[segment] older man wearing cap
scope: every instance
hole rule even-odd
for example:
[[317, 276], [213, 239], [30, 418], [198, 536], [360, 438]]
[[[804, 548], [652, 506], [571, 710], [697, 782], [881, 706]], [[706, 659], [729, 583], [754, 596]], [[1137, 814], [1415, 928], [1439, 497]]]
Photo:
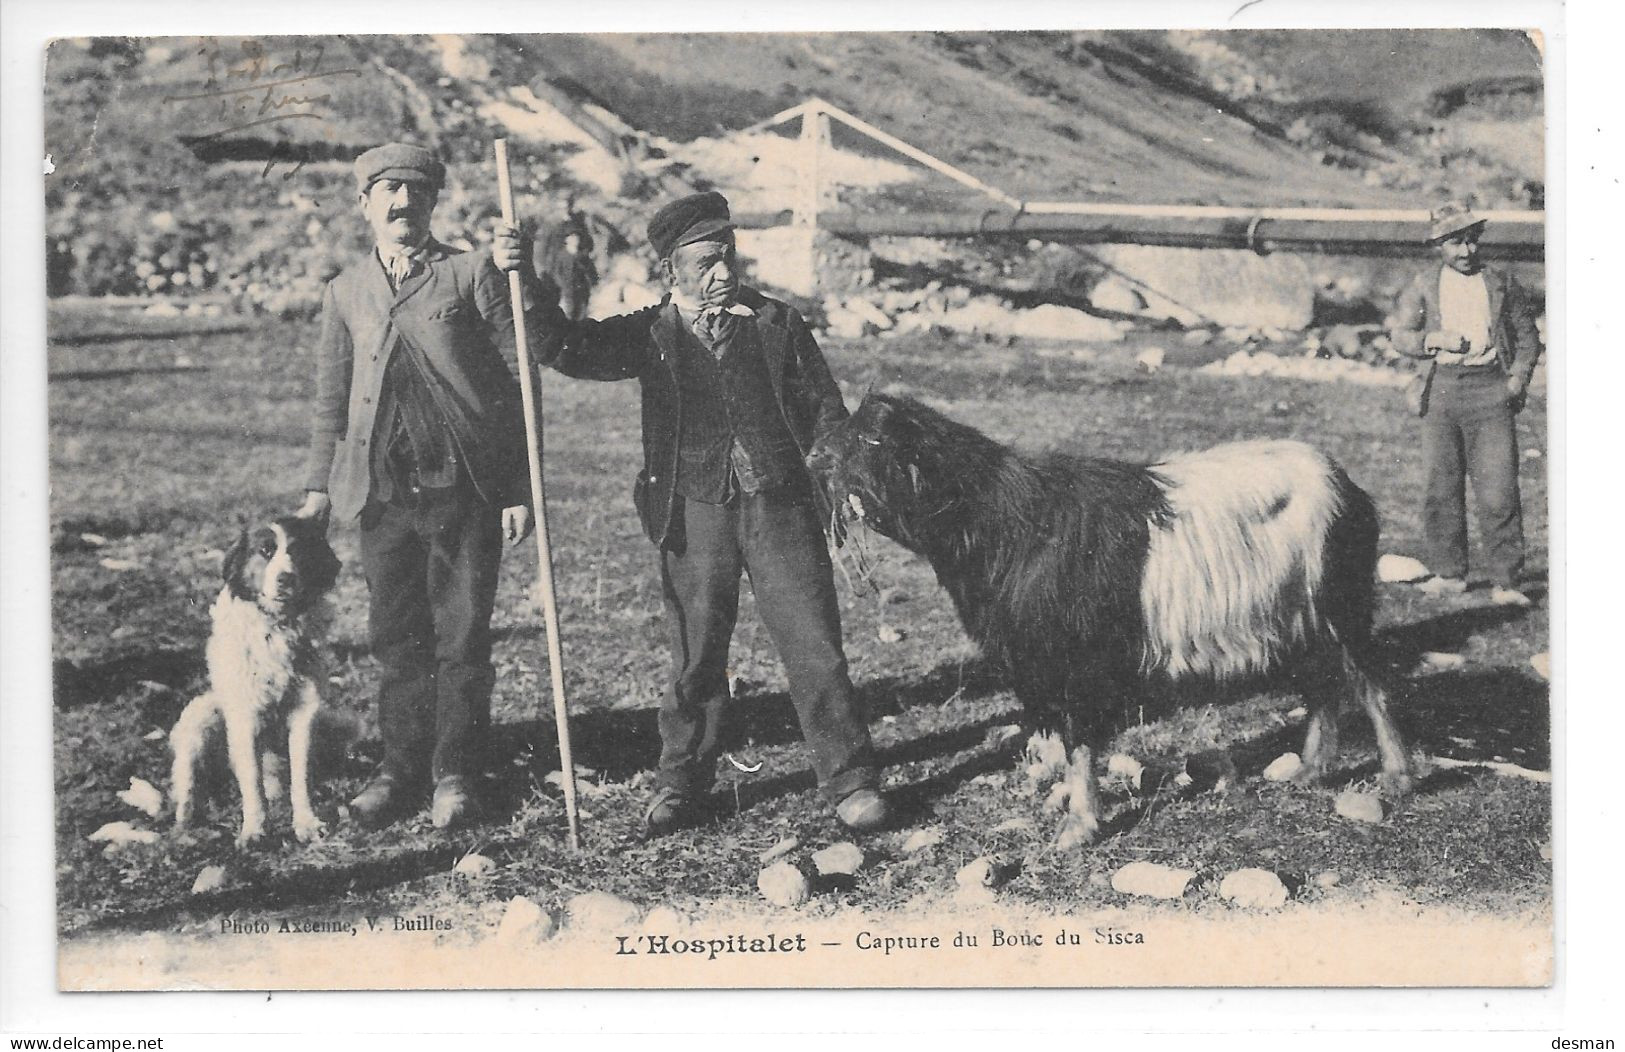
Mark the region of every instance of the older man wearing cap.
[[838, 389], [803, 319], [792, 307], [739, 284], [730, 211], [723, 196], [713, 192], [687, 196], [658, 210], [647, 230], [670, 293], [655, 307], [601, 321], [570, 322], [554, 309], [543, 342], [548, 362], [569, 376], [600, 380], [638, 378], [642, 394], [643, 465], [634, 487], [634, 502], [647, 536], [657, 545], [675, 669], [658, 714], [662, 748], [655, 795], [645, 820], [656, 835], [694, 820], [713, 781], [729, 696], [725, 663], [736, 618], [741, 571], [749, 574], [759, 612], [786, 666], [790, 690], [821, 789], [843, 823], [859, 831], [878, 829], [888, 818], [866, 725], [848, 675], [820, 502], [802, 459], [819, 434], [848, 415]]
[[366, 151], [355, 162], [358, 202], [375, 240], [375, 249], [337, 275], [324, 290], [313, 421], [301, 516], [359, 521], [362, 561], [368, 586], [371, 648], [380, 665], [379, 722], [384, 744], [383, 767], [350, 805], [363, 824], [382, 825], [416, 804], [433, 787], [431, 818], [436, 827], [456, 826], [478, 812], [473, 786], [493, 685], [489, 632], [502, 542], [517, 543], [530, 531], [528, 471], [520, 393], [512, 366], [513, 325], [504, 270], [519, 268], [523, 255], [516, 230], [500, 227], [491, 253], [463, 253], [434, 239], [429, 222], [446, 175], [443, 163], [422, 146], [395, 142]]
[[1465, 499], [1466, 480], [1471, 477], [1492, 575], [1491, 600], [1498, 605], [1527, 606], [1531, 601], [1518, 587], [1525, 556], [1519, 493], [1515, 414], [1521, 410], [1542, 347], [1535, 321], [1536, 304], [1508, 273], [1482, 265], [1478, 243], [1486, 222], [1461, 203], [1448, 203], [1432, 212], [1429, 244], [1437, 246], [1443, 265], [1424, 269], [1403, 294], [1389, 324], [1397, 350], [1430, 361], [1429, 378], [1422, 402], [1422, 451], [1426, 474], [1423, 514], [1429, 566], [1434, 574], [1420, 586], [1430, 594], [1459, 594], [1467, 589], [1468, 551]]

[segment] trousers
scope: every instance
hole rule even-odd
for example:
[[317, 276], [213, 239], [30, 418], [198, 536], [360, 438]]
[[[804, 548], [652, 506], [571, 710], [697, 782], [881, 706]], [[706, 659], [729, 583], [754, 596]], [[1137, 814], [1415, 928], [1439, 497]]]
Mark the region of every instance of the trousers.
[[361, 555], [369, 592], [369, 627], [373, 652], [380, 664], [379, 721], [385, 748], [384, 771], [409, 782], [477, 773], [484, 733], [489, 724], [493, 675], [490, 627], [502, 548], [500, 510], [482, 501], [469, 484], [442, 491], [426, 489], [386, 503], [370, 503], [361, 514]]
[[821, 790], [831, 801], [878, 784], [870, 737], [849, 678], [830, 559], [822, 530], [809, 498], [791, 486], [766, 492], [736, 495], [724, 505], [709, 504], [678, 497], [686, 541], [679, 551], [661, 550], [661, 577], [673, 659], [673, 675], [658, 714], [662, 749], [656, 784], [684, 792], [709, 791], [714, 777], [729, 694], [726, 672], [728, 650], [737, 616], [741, 570], [748, 575], [760, 615], [785, 665], [792, 699]]
[[1498, 365], [1475, 369], [1437, 368], [1426, 414], [1421, 420], [1425, 483], [1423, 517], [1430, 570], [1443, 577], [1464, 578], [1468, 571], [1468, 534], [1466, 512], [1466, 487], [1470, 478], [1476, 502], [1479, 524], [1494, 584], [1514, 588], [1523, 569], [1525, 554], [1519, 490], [1515, 414], [1506, 389], [1506, 374]]

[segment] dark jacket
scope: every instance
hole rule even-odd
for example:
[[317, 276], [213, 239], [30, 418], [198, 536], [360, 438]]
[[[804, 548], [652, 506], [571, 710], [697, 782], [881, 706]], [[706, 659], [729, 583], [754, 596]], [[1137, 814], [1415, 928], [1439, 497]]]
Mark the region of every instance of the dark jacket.
[[[1535, 321], [1538, 305], [1510, 274], [1500, 269], [1487, 267], [1482, 270], [1488, 295], [1490, 334], [1500, 364], [1508, 376], [1516, 379], [1520, 391], [1526, 389], [1542, 351], [1542, 347]], [[1396, 350], [1413, 357], [1424, 357], [1424, 333], [1441, 329], [1439, 299], [1440, 267], [1429, 266], [1406, 288], [1387, 324]]]
[[[459, 442], [456, 453], [485, 501], [501, 508], [529, 502], [528, 465], [507, 280], [485, 253], [466, 253], [434, 242], [425, 257], [426, 266], [395, 292], [374, 252], [353, 263], [330, 282], [324, 292], [321, 335], [317, 347], [317, 382], [305, 488], [329, 491], [334, 515], [340, 522], [358, 515], [367, 502], [371, 483], [370, 461], [378, 404], [390, 356], [402, 340], [416, 347], [432, 372], [434, 395], [456, 404], [455, 417], [473, 427], [473, 441]], [[533, 307], [531, 332], [542, 314]]]
[[[597, 380], [639, 379], [642, 393], [643, 466], [634, 485], [634, 503], [647, 536], [660, 547], [674, 540], [672, 509], [678, 459], [678, 444], [684, 418], [677, 368], [680, 325], [684, 324], [669, 297], [656, 306], [600, 321], [569, 322], [554, 308], [542, 339], [541, 360], [568, 376]], [[823, 433], [846, 418], [847, 410], [826, 363], [804, 320], [793, 307], [748, 288], [741, 288], [739, 302], [755, 311], [763, 355], [777, 402], [802, 457]], [[810, 486], [820, 504], [823, 496]]]

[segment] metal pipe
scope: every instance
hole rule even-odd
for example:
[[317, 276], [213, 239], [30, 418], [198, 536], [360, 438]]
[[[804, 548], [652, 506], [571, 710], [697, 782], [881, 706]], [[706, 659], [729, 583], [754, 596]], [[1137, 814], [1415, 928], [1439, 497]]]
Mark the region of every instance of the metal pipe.
[[[1321, 254], [1406, 257], [1429, 255], [1427, 213], [1404, 211], [1341, 212], [1327, 209], [1218, 209], [1172, 206], [1076, 206], [1075, 210], [1037, 212], [1002, 209], [937, 213], [824, 211], [818, 217], [818, 229], [853, 238], [890, 236], [1033, 238], [1062, 242], [1139, 244], [1173, 247], [1247, 249], [1263, 254], [1277, 251]], [[1486, 212], [1489, 222], [1480, 243], [1487, 258], [1515, 261], [1541, 261], [1544, 257], [1544, 212]], [[735, 214], [736, 227], [758, 229], [789, 224], [789, 212]]]

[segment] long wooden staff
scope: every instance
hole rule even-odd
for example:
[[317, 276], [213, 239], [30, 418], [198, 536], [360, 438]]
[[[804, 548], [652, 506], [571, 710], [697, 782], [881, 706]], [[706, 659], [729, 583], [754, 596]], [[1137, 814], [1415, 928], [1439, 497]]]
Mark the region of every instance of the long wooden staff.
[[[537, 395], [533, 383], [523, 307], [522, 275], [517, 270], [509, 272], [509, 289], [517, 349], [529, 465], [529, 475], [539, 567], [539, 582], [549, 657], [555, 720], [559, 746], [570, 850], [579, 850], [579, 828], [575, 779], [566, 700], [556, 598], [542, 474], [542, 436]], [[505, 139], [494, 140], [500, 202], [504, 223], [517, 223]]]

